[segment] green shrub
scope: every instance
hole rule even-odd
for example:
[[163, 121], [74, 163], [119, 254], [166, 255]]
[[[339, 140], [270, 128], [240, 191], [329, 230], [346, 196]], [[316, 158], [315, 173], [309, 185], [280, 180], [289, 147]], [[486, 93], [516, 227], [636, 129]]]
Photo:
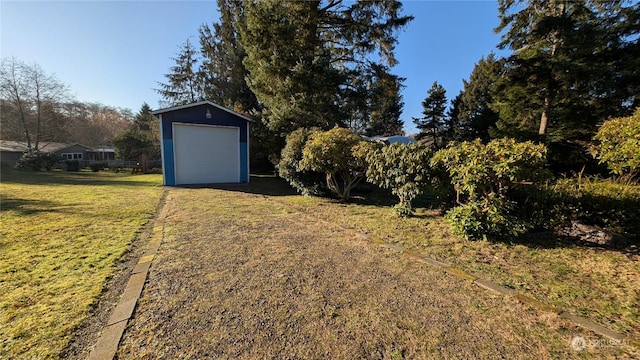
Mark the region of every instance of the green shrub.
[[391, 189], [392, 194], [399, 198], [399, 202], [395, 207], [396, 213], [400, 216], [410, 216], [413, 210], [412, 200], [422, 194], [425, 188], [431, 181], [429, 162], [432, 152], [426, 147], [419, 143], [406, 144], [395, 143], [388, 146], [372, 148], [366, 156], [367, 168], [366, 173], [367, 181], [386, 189]]
[[90, 168], [93, 172], [97, 172], [101, 170], [103, 170], [108, 167], [108, 164], [104, 162], [97, 162], [90, 164]]
[[451, 229], [454, 234], [470, 239], [477, 239], [500, 238], [508, 236], [518, 236], [526, 232], [527, 228], [526, 224], [515, 215], [516, 203], [505, 198], [501, 198], [494, 194], [490, 194], [484, 201], [472, 201], [460, 206], [454, 207], [446, 213], [445, 218], [451, 225]]
[[58, 158], [54, 154], [40, 151], [33, 149], [28, 149], [21, 157], [16, 164], [16, 168], [25, 169], [36, 171], [45, 170], [50, 171], [53, 166], [58, 162]]
[[330, 191], [344, 201], [349, 199], [351, 189], [364, 177], [366, 169], [366, 155], [373, 146], [370, 142], [364, 141], [360, 136], [345, 128], [336, 127], [330, 130], [311, 134], [303, 149], [303, 158], [299, 165], [304, 170], [321, 172], [325, 173], [326, 185]]
[[66, 171], [76, 171], [76, 172], [80, 170], [80, 162], [77, 160], [66, 160], [65, 163], [66, 167]]
[[324, 184], [324, 177], [322, 173], [314, 171], [309, 171], [301, 168], [300, 163], [303, 157], [303, 149], [310, 135], [320, 130], [316, 128], [309, 129], [301, 128], [290, 133], [286, 138], [286, 144], [281, 153], [280, 160], [276, 166], [279, 176], [285, 180], [300, 193], [306, 196], [326, 194], [327, 190]]
[[569, 216], [573, 219], [589, 225], [596, 225], [624, 235], [630, 239], [635, 239], [635, 243], [640, 243], [640, 199], [640, 186], [632, 183], [624, 183], [614, 180], [581, 178], [579, 179], [561, 179], [555, 186], [555, 191], [563, 196]]
[[598, 143], [590, 148], [593, 156], [599, 159], [600, 163], [605, 163], [615, 175], [620, 175], [639, 172], [640, 168], [640, 107], [632, 116], [605, 121], [593, 139]]
[[432, 167], [443, 167], [448, 172], [456, 192], [456, 201], [459, 206], [448, 211], [447, 216], [455, 233], [473, 239], [492, 237], [518, 236], [535, 227], [535, 221], [526, 216], [522, 216], [521, 206], [528, 204], [516, 195], [519, 188], [535, 189], [536, 182], [547, 177], [548, 173], [544, 168], [547, 150], [545, 146], [528, 142], [519, 143], [512, 139], [506, 138], [494, 140], [485, 145], [478, 140], [472, 142], [452, 143], [448, 147], [437, 152], [432, 158], [431, 163]]

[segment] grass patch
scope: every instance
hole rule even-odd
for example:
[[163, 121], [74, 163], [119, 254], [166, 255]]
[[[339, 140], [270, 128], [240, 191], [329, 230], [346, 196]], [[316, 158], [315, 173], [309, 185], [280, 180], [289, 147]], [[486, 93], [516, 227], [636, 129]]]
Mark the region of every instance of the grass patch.
[[106, 281], [114, 274], [114, 265], [129, 248], [141, 227], [153, 217], [162, 192], [160, 175], [132, 175], [106, 172], [23, 172], [3, 168], [0, 186], [0, 223], [0, 324], [0, 358], [57, 358], [71, 338], [74, 330], [86, 316], [100, 294]]
[[[450, 233], [448, 225], [439, 210], [423, 207], [416, 208], [416, 216], [409, 218], [399, 218], [394, 213], [392, 204], [385, 201], [389, 194], [366, 193], [366, 199], [356, 199], [351, 203], [345, 204], [323, 198], [295, 196], [279, 197], [275, 199], [311, 216], [365, 233], [375, 240], [399, 245], [408, 250], [458, 267], [476, 276], [490, 280], [552, 305], [566, 309], [578, 315], [585, 316], [599, 323], [636, 339], [640, 338], [640, 256], [638, 252], [597, 246], [584, 246], [569, 239], [547, 234], [512, 242], [467, 241]], [[640, 190], [636, 185], [636, 189], [624, 190], [634, 194]]]

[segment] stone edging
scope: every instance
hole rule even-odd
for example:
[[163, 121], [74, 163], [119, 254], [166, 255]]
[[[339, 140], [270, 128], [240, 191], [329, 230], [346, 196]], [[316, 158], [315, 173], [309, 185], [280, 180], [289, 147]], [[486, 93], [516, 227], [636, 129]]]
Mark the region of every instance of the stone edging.
[[117, 352], [118, 346], [128, 322], [132, 315], [145, 283], [151, 263], [157, 252], [163, 240], [164, 221], [167, 215], [166, 201], [163, 198], [161, 211], [160, 211], [154, 221], [151, 238], [146, 250], [132, 271], [131, 276], [123, 293], [117, 305], [113, 311], [102, 332], [95, 346], [92, 350], [88, 358], [90, 360], [112, 360]]

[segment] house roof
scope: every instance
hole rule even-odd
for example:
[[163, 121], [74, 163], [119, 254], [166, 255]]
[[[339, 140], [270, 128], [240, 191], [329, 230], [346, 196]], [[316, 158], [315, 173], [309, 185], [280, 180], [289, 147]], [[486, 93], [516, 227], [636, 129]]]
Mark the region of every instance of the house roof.
[[396, 136], [381, 136], [365, 137], [366, 139], [374, 141], [380, 141], [389, 144], [394, 143], [409, 144], [415, 142], [416, 142], [416, 140], [410, 137], [404, 136], [394, 135]]
[[189, 104], [176, 106], [157, 110], [151, 112], [151, 114], [156, 115], [188, 108], [193, 107], [204, 105], [208, 105], [212, 106], [229, 113], [250, 122], [254, 120], [244, 115], [212, 102], [207, 100], [204, 101], [202, 101]]
[[92, 149], [92, 151], [97, 152], [114, 152], [116, 151], [115, 148], [105, 147], [101, 148], [96, 148]]
[[[89, 150], [93, 150], [88, 147], [81, 144], [75, 143], [68, 143], [46, 142], [40, 142], [39, 147], [40, 151], [51, 152], [55, 152], [60, 151], [73, 146], [81, 146]], [[0, 151], [11, 152], [25, 152], [28, 148], [26, 142], [5, 140], [0, 140]]]

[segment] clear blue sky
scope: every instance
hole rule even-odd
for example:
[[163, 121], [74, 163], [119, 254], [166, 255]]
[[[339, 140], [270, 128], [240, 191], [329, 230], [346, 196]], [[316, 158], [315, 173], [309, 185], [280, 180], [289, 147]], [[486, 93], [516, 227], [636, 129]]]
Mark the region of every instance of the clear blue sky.
[[[144, 101], [153, 108], [157, 108], [159, 97], [154, 90], [174, 63], [171, 59], [177, 52], [180, 45], [189, 37], [196, 45], [199, 25], [218, 20], [215, 1], [0, 1], [0, 56], [14, 57], [29, 63], [37, 63], [48, 73], [53, 73], [60, 80], [69, 85], [73, 95], [80, 101], [95, 102], [138, 111]], [[500, 37], [492, 32], [498, 22], [496, 1], [404, 1], [404, 13], [414, 15], [415, 19], [400, 35], [396, 52], [399, 63], [394, 69], [394, 73], [406, 78], [403, 94], [405, 104], [402, 118], [405, 122], [405, 131], [412, 134], [415, 130], [411, 118], [421, 116], [421, 102], [435, 80], [444, 86], [450, 100], [462, 89], [462, 79], [467, 79], [477, 60], [495, 50]]]

